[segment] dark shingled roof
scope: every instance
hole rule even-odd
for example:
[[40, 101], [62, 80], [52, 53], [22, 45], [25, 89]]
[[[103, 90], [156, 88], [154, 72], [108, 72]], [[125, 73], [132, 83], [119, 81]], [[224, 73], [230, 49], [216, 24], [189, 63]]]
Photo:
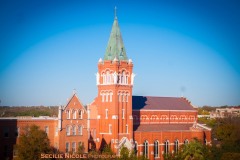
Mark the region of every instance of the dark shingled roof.
[[160, 97], [142, 96], [133, 96], [132, 98], [132, 102], [133, 110], [138, 110], [142, 109], [147, 110], [195, 110], [188, 100], [186, 98], [180, 97]]
[[136, 132], [153, 132], [170, 131], [188, 131], [191, 129], [189, 128], [193, 126], [193, 124], [140, 124], [142, 125], [137, 126], [139, 125], [134, 125], [133, 129], [135, 133]]

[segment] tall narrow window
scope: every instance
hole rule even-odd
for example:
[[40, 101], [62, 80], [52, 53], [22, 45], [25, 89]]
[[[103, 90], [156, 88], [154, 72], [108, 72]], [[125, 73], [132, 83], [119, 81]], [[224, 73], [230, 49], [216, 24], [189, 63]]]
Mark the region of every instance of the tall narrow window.
[[126, 97], [126, 102], [128, 102], [128, 98], [129, 94], [127, 92]]
[[48, 136], [49, 131], [49, 127], [47, 126], [46, 125], [44, 129], [46, 133]]
[[108, 109], [105, 109], [105, 118], [108, 119]]
[[111, 79], [109, 71], [107, 71], [106, 74], [107, 80], [107, 84], [110, 84]]
[[118, 94], [119, 102], [121, 102], [122, 96], [122, 94], [120, 93]]
[[108, 102], [108, 99], [109, 93], [106, 93], [106, 102]]
[[128, 133], [128, 125], [126, 125], [126, 133]]
[[167, 139], [164, 144], [164, 153], [167, 154], [169, 153], [169, 141]]
[[81, 110], [79, 110], [79, 119], [83, 119], [83, 111]]
[[189, 143], [188, 139], [185, 139], [184, 142], [185, 146], [186, 145]]
[[72, 113], [73, 115], [73, 119], [76, 119], [76, 110], [73, 110]]
[[159, 142], [158, 141], [154, 141], [154, 157], [156, 157], [154, 158], [159, 157]]
[[148, 141], [146, 139], [143, 145], [144, 149], [143, 147], [143, 153], [144, 157], [148, 158], [148, 151], [149, 153], [148, 148]]
[[125, 98], [126, 94], [124, 93], [123, 92], [122, 98], [122, 102], [125, 102]]
[[69, 142], [66, 142], [66, 149], [65, 147], [67, 153], [68, 151], [69, 153]]
[[112, 126], [113, 125], [109, 124], [109, 132], [111, 135], [112, 131]]
[[123, 71], [121, 81], [122, 79], [122, 84], [126, 84], [126, 78], [125, 71]]
[[78, 127], [78, 134], [81, 135], [82, 135], [82, 126], [80, 124]]
[[70, 126], [66, 126], [66, 135], [69, 136], [70, 134]]
[[75, 153], [76, 151], [76, 142], [72, 142], [72, 152]]
[[104, 102], [104, 95], [106, 94], [102, 93], [101, 94], [102, 98], [102, 102]]
[[70, 119], [70, 111], [68, 110], [66, 111], [67, 115], [67, 119]]
[[126, 110], [122, 109], [122, 119], [126, 118], [125, 117], [125, 111]]
[[174, 149], [175, 153], [178, 153], [179, 145], [179, 141], [177, 140], [175, 140], [174, 145]]
[[72, 126], [72, 135], [76, 135], [76, 127], [74, 126]]

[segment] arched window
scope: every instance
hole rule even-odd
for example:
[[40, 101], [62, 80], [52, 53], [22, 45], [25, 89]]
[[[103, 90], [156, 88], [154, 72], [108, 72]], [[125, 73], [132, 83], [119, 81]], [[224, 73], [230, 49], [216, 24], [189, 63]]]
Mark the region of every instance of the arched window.
[[125, 99], [126, 95], [127, 94], [123, 93], [122, 98], [122, 102], [125, 102]]
[[110, 84], [111, 80], [111, 76], [109, 72], [108, 70], [106, 73], [106, 79], [107, 77], [106, 84]]
[[148, 141], [146, 139], [143, 145], [144, 149], [143, 147], [143, 153], [144, 157], [148, 158], [148, 151], [149, 153], [148, 146]]
[[122, 98], [122, 93], [120, 91], [118, 94], [119, 100], [119, 102], [123, 101], [121, 100]]
[[83, 111], [81, 110], [79, 110], [79, 119], [83, 119]]
[[157, 157], [159, 157], [159, 143], [156, 139], [156, 141], [154, 141], [154, 155], [155, 159]]
[[178, 153], [179, 145], [179, 141], [177, 140], [175, 140], [174, 145], [174, 152], [177, 153]]
[[124, 70], [122, 73], [122, 75], [121, 80], [122, 84], [126, 84], [126, 75]]
[[76, 127], [74, 126], [72, 126], [72, 135], [76, 135]]
[[109, 93], [106, 93], [106, 102], [108, 102], [108, 99]]
[[102, 98], [102, 102], [104, 102], [104, 99], [105, 93], [101, 93]]
[[76, 119], [76, 110], [73, 110], [72, 113], [73, 115], [73, 119]]
[[164, 153], [167, 154], [169, 153], [169, 141], [167, 139], [164, 143]]
[[72, 152], [75, 153], [76, 151], [76, 142], [72, 142]]
[[185, 139], [184, 142], [185, 146], [186, 145], [189, 143], [188, 139]]
[[78, 135], [82, 135], [82, 126], [80, 124], [78, 127]]
[[103, 84], [106, 84], [106, 74], [104, 73], [102, 74], [103, 78]]
[[67, 119], [70, 119], [70, 110], [68, 110], [66, 111], [67, 115]]
[[128, 98], [129, 94], [128, 92], [126, 95], [126, 102], [128, 102]]
[[110, 94], [109, 101], [112, 102], [112, 97], [113, 93], [111, 92], [110, 91], [109, 96]]
[[66, 135], [69, 136], [70, 134], [70, 126], [66, 126]]

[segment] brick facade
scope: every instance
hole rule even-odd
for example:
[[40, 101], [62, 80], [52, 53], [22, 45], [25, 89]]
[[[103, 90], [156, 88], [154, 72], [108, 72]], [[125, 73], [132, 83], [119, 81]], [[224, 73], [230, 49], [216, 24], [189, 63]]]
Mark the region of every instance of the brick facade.
[[134, 83], [133, 63], [132, 60], [127, 58], [126, 51], [124, 47], [117, 18], [115, 17], [112, 30], [104, 59], [100, 59], [98, 63], [98, 71], [96, 74], [96, 80], [98, 91], [98, 96], [85, 108], [81, 103], [76, 94], [73, 95], [65, 106], [60, 106], [59, 109], [58, 117], [19, 117], [0, 119], [0, 138], [2, 145], [0, 145], [0, 160], [9, 157], [11, 160], [13, 153], [13, 146], [17, 143], [17, 139], [23, 127], [33, 124], [40, 126], [41, 129], [46, 131], [50, 140], [52, 146], [61, 152], [77, 151], [79, 143], [84, 144], [86, 152], [93, 149], [100, 150], [108, 143], [115, 153], [119, 154], [121, 147], [124, 146], [131, 150], [136, 150], [137, 155], [143, 155], [151, 159], [163, 159], [163, 153], [177, 152], [179, 146], [190, 141], [196, 137], [204, 143], [211, 144], [211, 129], [197, 123], [197, 111], [186, 98], [180, 97], [155, 97], [133, 96], [132, 91]]

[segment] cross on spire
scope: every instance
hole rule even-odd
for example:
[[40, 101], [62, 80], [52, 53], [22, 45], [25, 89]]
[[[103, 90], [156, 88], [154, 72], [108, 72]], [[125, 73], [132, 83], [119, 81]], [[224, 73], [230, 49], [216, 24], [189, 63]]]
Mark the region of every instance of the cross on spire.
[[114, 12], [114, 18], [117, 19], [117, 7], [115, 5]]

